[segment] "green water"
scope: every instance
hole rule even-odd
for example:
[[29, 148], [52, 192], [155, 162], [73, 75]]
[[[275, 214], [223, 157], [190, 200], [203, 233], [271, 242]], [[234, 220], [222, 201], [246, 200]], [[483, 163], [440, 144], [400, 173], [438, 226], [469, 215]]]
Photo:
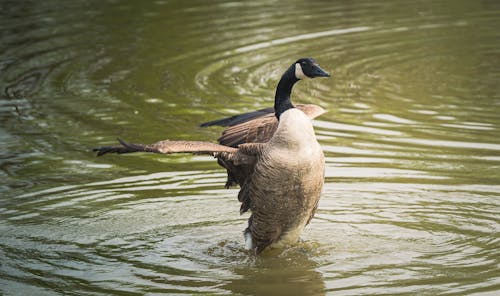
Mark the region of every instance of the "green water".
[[[500, 292], [500, 2], [494, 1], [259, 1], [1, 1], [0, 10], [0, 295], [136, 295], [151, 294], [314, 295], [438, 294], [455, 295], [493, 295]], [[89, 148], [114, 143], [116, 137], [143, 144], [165, 139], [216, 140], [222, 129], [197, 127], [201, 122], [272, 106], [275, 86], [282, 72], [299, 57], [312, 56], [334, 77], [301, 82], [294, 87], [294, 102], [318, 104], [329, 111], [313, 123], [326, 157], [326, 182], [317, 214], [303, 234], [301, 244], [256, 258], [243, 250], [247, 215], [238, 215], [237, 189], [224, 190], [225, 173], [212, 158], [200, 156], [116, 155], [96, 158]]]

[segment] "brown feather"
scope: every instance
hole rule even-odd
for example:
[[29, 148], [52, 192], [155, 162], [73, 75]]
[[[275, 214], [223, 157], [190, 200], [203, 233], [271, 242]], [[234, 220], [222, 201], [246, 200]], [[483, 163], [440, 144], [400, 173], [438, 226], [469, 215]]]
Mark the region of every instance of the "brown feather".
[[[222, 135], [217, 141], [222, 145], [236, 147], [241, 144], [246, 143], [261, 143], [268, 142], [271, 138], [276, 130], [278, 125], [278, 121], [274, 114], [275, 113], [264, 113], [259, 116], [229, 127], [223, 131]], [[327, 111], [317, 105], [307, 104], [304, 105], [300, 104], [295, 107], [304, 112], [309, 118], [313, 119]]]
[[138, 152], [147, 152], [167, 154], [176, 153], [187, 153], [208, 154], [212, 155], [223, 152], [230, 153], [234, 153], [238, 151], [236, 148], [229, 147], [209, 142], [193, 141], [172, 141], [166, 140], [157, 142], [149, 145], [128, 143], [119, 138], [118, 140], [122, 146], [107, 146], [93, 149], [93, 151], [97, 152], [97, 157], [109, 153], [116, 153], [120, 154]]

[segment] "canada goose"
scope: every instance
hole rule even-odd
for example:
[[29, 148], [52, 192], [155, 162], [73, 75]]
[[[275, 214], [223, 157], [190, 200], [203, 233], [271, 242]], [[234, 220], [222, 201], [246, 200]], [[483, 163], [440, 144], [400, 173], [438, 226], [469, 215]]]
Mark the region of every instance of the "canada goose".
[[237, 198], [241, 203], [240, 214], [251, 210], [248, 226], [244, 232], [246, 248], [258, 254], [270, 245], [278, 246], [297, 241], [302, 230], [311, 220], [317, 207], [324, 181], [324, 157], [322, 149], [316, 139], [311, 120], [325, 112], [321, 107], [313, 105], [292, 105], [290, 98], [292, 88], [295, 83], [302, 79], [320, 77], [331, 77], [311, 58], [303, 58], [298, 60], [285, 71], [277, 85], [274, 108], [268, 108], [202, 124], [202, 126], [220, 125], [229, 126], [218, 140], [220, 144], [195, 141], [162, 141], [149, 145], [128, 143], [118, 138], [121, 146], [111, 146], [95, 148], [98, 157], [107, 153], [151, 152], [168, 154], [173, 153], [201, 153], [213, 155], [221, 166], [227, 169], [228, 175], [227, 187], [237, 184], [241, 187]]

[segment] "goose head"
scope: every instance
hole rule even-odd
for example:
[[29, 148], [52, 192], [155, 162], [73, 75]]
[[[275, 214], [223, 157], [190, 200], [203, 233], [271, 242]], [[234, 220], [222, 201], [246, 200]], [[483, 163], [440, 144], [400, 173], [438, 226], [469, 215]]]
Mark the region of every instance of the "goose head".
[[310, 58], [301, 58], [289, 67], [282, 76], [278, 84], [276, 89], [274, 109], [276, 118], [279, 120], [281, 114], [287, 110], [294, 107], [290, 99], [292, 88], [295, 83], [303, 79], [321, 77], [330, 77], [329, 73], [325, 71], [318, 65], [314, 59]]
[[324, 77], [330, 77], [331, 75], [320, 67], [313, 58], [301, 58], [295, 62], [292, 66], [294, 69], [295, 77], [300, 80], [309, 78]]

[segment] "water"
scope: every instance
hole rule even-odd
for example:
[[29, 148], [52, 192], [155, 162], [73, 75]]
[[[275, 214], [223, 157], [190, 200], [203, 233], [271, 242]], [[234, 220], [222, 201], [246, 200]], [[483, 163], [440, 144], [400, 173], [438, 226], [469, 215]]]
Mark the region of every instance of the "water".
[[[324, 1], [252, 2], [202, 1], [3, 1], [0, 5], [0, 178], [0, 288], [4, 295], [215, 294], [267, 295], [455, 294], [494, 295], [500, 288], [500, 200], [500, 6], [497, 1]], [[224, 190], [225, 174], [212, 158], [200, 156], [126, 155], [97, 158], [89, 151], [92, 147], [114, 143], [116, 137], [147, 143], [163, 139], [215, 140], [222, 129], [199, 129], [197, 123], [271, 106], [275, 86], [281, 74], [296, 58], [312, 55], [334, 78], [301, 82], [294, 88], [293, 101], [320, 105], [330, 111], [313, 123], [326, 157], [326, 183], [317, 215], [302, 236], [303, 241], [295, 246], [256, 257], [244, 252], [242, 232], [248, 217], [238, 215], [237, 189]]]

